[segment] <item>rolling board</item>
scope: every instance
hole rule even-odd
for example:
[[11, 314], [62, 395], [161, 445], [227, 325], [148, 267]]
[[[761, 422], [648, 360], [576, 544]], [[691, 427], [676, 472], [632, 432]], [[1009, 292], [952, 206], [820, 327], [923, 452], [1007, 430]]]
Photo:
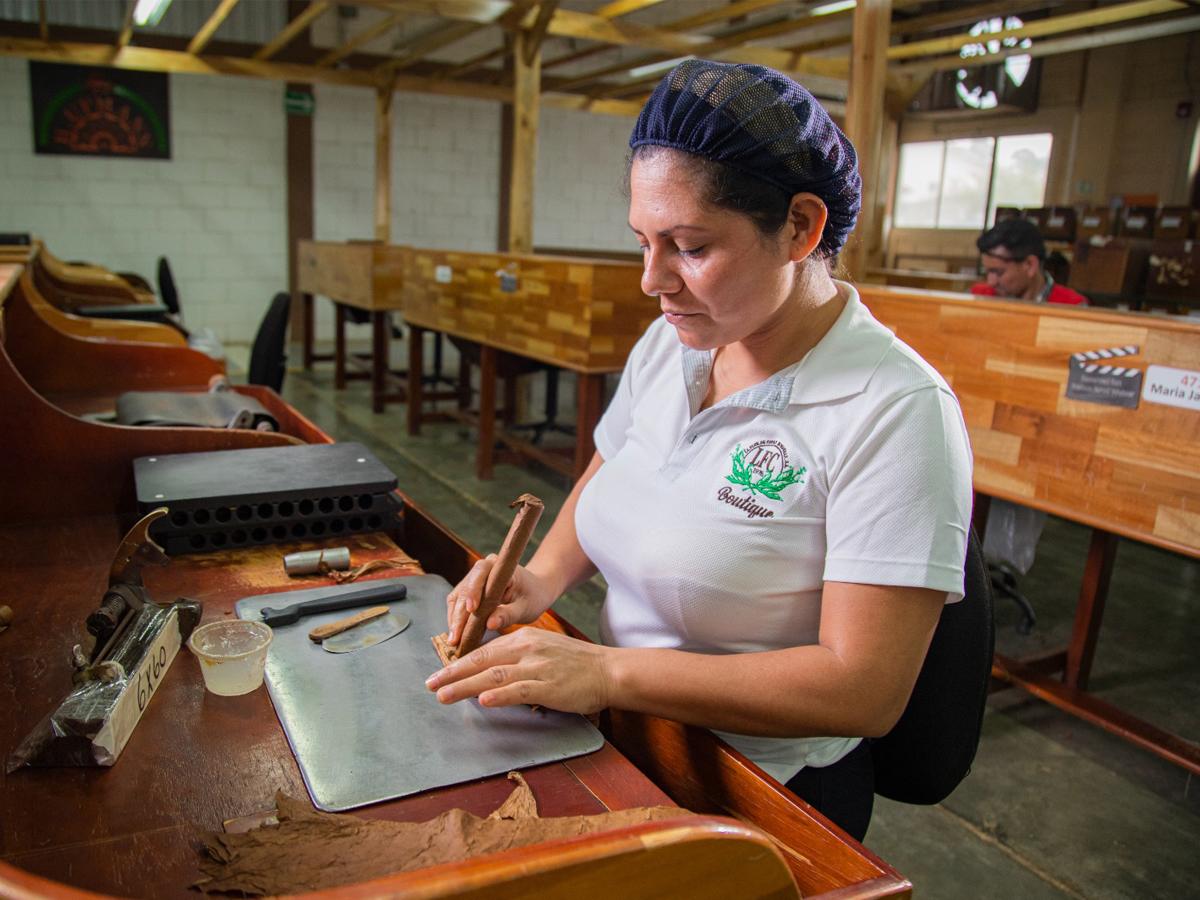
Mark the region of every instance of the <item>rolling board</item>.
[[446, 630], [445, 598], [452, 586], [438, 575], [421, 575], [247, 597], [234, 604], [237, 615], [244, 619], [261, 619], [260, 610], [395, 581], [408, 586], [407, 599], [387, 604], [392, 611], [410, 617], [413, 626], [384, 643], [343, 654], [328, 653], [307, 637], [310, 629], [345, 616], [345, 610], [305, 617], [296, 624], [275, 628], [266, 668], [268, 690], [315, 807], [333, 813], [441, 787], [594, 752], [603, 745], [603, 735], [582, 716], [526, 707], [484, 709], [474, 699], [443, 707], [423, 681], [441, 666], [429, 638]]

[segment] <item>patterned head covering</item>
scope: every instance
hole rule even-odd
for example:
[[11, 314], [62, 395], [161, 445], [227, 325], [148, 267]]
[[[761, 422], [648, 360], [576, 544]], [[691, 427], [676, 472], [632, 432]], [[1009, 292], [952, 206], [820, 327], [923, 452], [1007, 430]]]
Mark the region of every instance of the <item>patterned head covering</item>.
[[834, 254], [842, 247], [854, 227], [861, 205], [861, 182], [854, 147], [806, 87], [767, 67], [692, 59], [678, 64], [657, 86], [641, 112], [629, 141], [631, 149], [650, 144], [680, 150], [723, 164], [784, 191], [788, 196], [805, 191], [819, 196], [829, 210], [821, 246]]

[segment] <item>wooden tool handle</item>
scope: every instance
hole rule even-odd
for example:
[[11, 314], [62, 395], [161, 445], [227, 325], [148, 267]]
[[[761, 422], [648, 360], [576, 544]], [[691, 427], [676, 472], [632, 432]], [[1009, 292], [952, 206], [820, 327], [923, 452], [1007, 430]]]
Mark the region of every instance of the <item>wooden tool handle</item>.
[[344, 618], [315, 628], [308, 633], [311, 640], [318, 643], [329, 637], [340, 633], [361, 623], [386, 614], [389, 610], [389, 606], [379, 606], [366, 609]]

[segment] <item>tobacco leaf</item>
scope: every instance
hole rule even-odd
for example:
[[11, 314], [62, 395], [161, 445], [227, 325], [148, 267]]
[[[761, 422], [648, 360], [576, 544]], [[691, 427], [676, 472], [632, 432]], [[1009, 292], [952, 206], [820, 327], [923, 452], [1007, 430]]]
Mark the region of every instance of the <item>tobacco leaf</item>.
[[202, 836], [206, 857], [198, 864], [202, 875], [192, 886], [205, 892], [233, 892], [256, 896], [301, 892], [334, 887], [552, 840], [689, 815], [685, 810], [673, 807], [645, 807], [587, 816], [538, 818], [533, 793], [518, 773], [509, 774], [519, 784], [507, 800], [485, 820], [458, 808], [421, 823], [381, 821], [314, 811], [308, 802], [277, 793], [278, 825], [267, 825], [239, 834], [209, 833]]

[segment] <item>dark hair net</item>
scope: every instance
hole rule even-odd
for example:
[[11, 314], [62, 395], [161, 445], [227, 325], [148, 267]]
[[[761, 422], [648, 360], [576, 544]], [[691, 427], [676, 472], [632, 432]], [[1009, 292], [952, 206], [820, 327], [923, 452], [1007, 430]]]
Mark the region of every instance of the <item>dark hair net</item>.
[[807, 191], [820, 197], [829, 211], [822, 244], [837, 253], [854, 228], [861, 205], [861, 182], [854, 147], [810, 92], [792, 79], [770, 68], [746, 64], [729, 64], [697, 59], [681, 62], [657, 86], [641, 112], [630, 139], [630, 147], [656, 145], [688, 152], [723, 164], [782, 189], [788, 196]]

